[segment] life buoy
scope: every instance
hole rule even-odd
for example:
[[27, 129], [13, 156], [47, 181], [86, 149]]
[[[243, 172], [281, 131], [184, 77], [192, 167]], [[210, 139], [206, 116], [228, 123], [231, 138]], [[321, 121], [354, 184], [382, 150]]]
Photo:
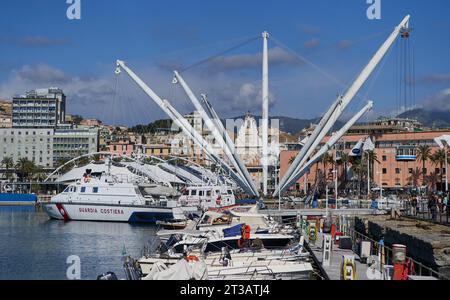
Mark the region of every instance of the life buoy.
[[186, 259], [188, 262], [198, 262], [199, 260], [199, 258], [198, 257], [194, 255], [189, 255], [191, 256], [187, 256]]
[[[342, 279], [345, 280], [355, 280], [357, 279], [356, 272], [356, 267], [355, 263], [347, 260], [342, 264], [342, 271], [341, 269], [342, 275]], [[351, 267], [352, 269], [352, 270], [351, 274], [348, 274], [347, 269], [347, 267]]]

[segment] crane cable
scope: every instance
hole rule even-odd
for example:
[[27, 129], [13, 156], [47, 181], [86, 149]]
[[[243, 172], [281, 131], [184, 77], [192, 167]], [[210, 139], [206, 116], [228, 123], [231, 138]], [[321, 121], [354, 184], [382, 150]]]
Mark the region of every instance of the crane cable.
[[214, 55], [201, 60], [182, 69], [180, 72], [181, 73], [185, 72], [199, 66], [207, 63], [225, 55], [226, 54], [231, 52], [261, 38], [261, 36], [254, 36], [250, 38], [229, 48]]

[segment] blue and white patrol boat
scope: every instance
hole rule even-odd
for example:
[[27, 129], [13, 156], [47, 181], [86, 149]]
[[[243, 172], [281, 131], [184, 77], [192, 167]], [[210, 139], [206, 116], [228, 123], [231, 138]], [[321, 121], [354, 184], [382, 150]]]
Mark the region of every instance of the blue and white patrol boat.
[[179, 206], [176, 198], [170, 197], [156, 191], [159, 186], [152, 187], [155, 192], [148, 194], [144, 192], [150, 189], [140, 187], [138, 183], [121, 181], [117, 177], [103, 173], [98, 176], [92, 176], [89, 174], [85, 174], [82, 179], [70, 185], [61, 193], [53, 197], [49, 203], [43, 204], [43, 208], [51, 218], [66, 221], [74, 220], [79, 221], [129, 222], [132, 223], [154, 223], [160, 221], [186, 220], [185, 212], [188, 210]]

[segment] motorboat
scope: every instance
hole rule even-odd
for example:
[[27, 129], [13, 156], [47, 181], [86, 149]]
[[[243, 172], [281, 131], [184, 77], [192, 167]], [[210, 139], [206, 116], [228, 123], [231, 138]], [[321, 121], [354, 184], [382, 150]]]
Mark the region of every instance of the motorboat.
[[221, 208], [227, 208], [236, 205], [236, 201], [235, 196], [233, 190], [230, 186], [226, 185], [193, 185], [195, 186], [190, 186], [183, 189], [182, 194], [179, 198], [179, 202], [181, 206], [194, 207], [199, 207], [204, 210], [214, 209]]

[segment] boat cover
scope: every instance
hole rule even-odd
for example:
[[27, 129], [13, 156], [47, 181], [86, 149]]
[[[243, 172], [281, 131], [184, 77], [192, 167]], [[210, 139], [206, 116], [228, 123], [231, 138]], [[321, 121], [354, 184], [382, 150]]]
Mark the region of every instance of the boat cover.
[[240, 236], [241, 234], [241, 230], [243, 225], [246, 225], [242, 223], [237, 225], [236, 225], [229, 228], [223, 229], [224, 237], [225, 238], [229, 237]]
[[189, 262], [184, 259], [182, 259], [174, 265], [168, 268], [164, 263], [160, 262], [155, 263], [147, 276], [142, 279], [144, 280], [208, 280], [207, 264], [202, 260], [194, 262]]

